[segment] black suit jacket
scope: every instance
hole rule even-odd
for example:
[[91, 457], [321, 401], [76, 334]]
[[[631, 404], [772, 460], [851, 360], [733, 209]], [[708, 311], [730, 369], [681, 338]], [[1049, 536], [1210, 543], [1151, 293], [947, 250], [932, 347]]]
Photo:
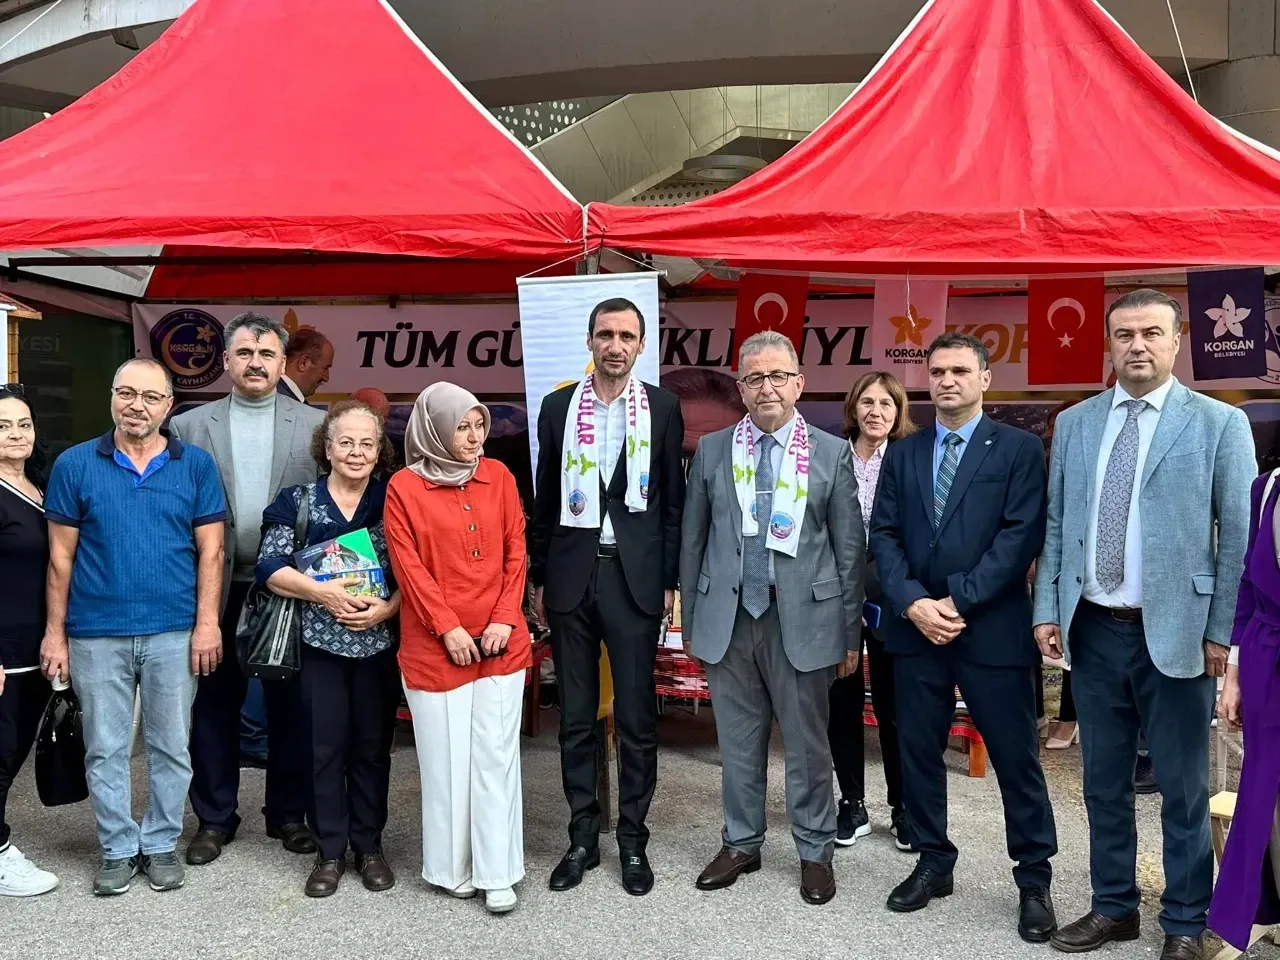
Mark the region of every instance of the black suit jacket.
[[1033, 637], [1027, 572], [1043, 546], [1046, 521], [1046, 484], [1042, 442], [1029, 432], [999, 423], [984, 415], [965, 449], [938, 529], [933, 526], [933, 453], [936, 431], [928, 427], [890, 446], [882, 466], [871, 523], [870, 545], [889, 610], [884, 610], [886, 649], [895, 654], [941, 653], [904, 614], [917, 598], [952, 598], [967, 627], [950, 645], [954, 654], [976, 663], [1003, 666], [1027, 666], [1039, 663], [1040, 656]]
[[[611, 519], [619, 555], [630, 592], [638, 608], [653, 616], [663, 613], [664, 590], [678, 587], [681, 522], [685, 493], [685, 477], [682, 462], [683, 420], [678, 399], [671, 393], [646, 382], [652, 432], [648, 509], [633, 514], [624, 503], [626, 488], [625, 445], [617, 464], [600, 466], [610, 476], [603, 505]], [[530, 579], [534, 585], [544, 587], [543, 601], [547, 609], [568, 613], [580, 603], [596, 565], [600, 530], [567, 527], [559, 524], [564, 430], [576, 383], [551, 393], [543, 400], [538, 425], [539, 451], [534, 512], [529, 529]]]

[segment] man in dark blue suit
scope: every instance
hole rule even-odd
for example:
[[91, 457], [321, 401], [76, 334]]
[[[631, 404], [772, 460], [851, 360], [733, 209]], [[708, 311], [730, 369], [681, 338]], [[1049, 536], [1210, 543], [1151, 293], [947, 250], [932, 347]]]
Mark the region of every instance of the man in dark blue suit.
[[945, 750], [955, 707], [954, 688], [958, 685], [972, 718], [986, 744], [1003, 796], [1008, 848], [1020, 892], [1019, 933], [1027, 942], [1047, 942], [1056, 926], [1050, 893], [1050, 858], [1057, 852], [1055, 827], [1039, 755], [1034, 675], [1041, 659], [1033, 637], [1027, 573], [1043, 545], [1046, 521], [1046, 482], [1042, 443], [1030, 433], [995, 422], [982, 414], [983, 394], [991, 383], [987, 347], [973, 336], [947, 332], [932, 342], [927, 354], [930, 393], [936, 408], [936, 424], [890, 446], [883, 463], [871, 525], [870, 546], [890, 608], [886, 623], [886, 649], [895, 656], [904, 793], [910, 798], [910, 838], [920, 855], [913, 873], [888, 896], [888, 908], [902, 913], [924, 908], [933, 897], [951, 895], [957, 850], [947, 837]]

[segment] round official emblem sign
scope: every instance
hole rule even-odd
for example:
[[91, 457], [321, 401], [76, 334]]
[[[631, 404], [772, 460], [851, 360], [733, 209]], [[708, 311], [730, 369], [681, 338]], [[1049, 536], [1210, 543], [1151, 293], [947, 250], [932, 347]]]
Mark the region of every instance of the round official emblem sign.
[[780, 540], [786, 540], [791, 536], [795, 525], [793, 519], [785, 513], [777, 512], [772, 515], [770, 523], [770, 532], [773, 537]]
[[211, 315], [198, 309], [184, 308], [169, 312], [150, 331], [151, 354], [171, 372], [176, 390], [185, 391], [202, 389], [215, 383], [224, 373], [223, 357], [224, 353], [223, 329], [221, 323]]
[[579, 490], [575, 490], [569, 495], [567, 503], [570, 513], [575, 517], [581, 516], [586, 509], [587, 499], [585, 495]]

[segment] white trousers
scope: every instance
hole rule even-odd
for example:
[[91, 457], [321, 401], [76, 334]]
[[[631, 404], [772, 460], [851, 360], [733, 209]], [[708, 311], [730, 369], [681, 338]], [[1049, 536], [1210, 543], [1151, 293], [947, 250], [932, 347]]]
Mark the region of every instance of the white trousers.
[[454, 890], [468, 881], [481, 890], [510, 888], [524, 877], [522, 792], [519, 739], [525, 672], [483, 679], [442, 694], [405, 689], [412, 716], [421, 780], [423, 837], [423, 878], [429, 883]]

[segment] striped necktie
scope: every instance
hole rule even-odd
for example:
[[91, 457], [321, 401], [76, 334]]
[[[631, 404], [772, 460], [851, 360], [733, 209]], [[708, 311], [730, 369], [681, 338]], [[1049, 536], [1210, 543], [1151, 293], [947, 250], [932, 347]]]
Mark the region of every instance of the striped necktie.
[[935, 529], [939, 526], [944, 513], [949, 493], [955, 478], [959, 461], [959, 446], [963, 441], [959, 435], [953, 432], [944, 437], [945, 452], [938, 473], [935, 485], [934, 520]]

